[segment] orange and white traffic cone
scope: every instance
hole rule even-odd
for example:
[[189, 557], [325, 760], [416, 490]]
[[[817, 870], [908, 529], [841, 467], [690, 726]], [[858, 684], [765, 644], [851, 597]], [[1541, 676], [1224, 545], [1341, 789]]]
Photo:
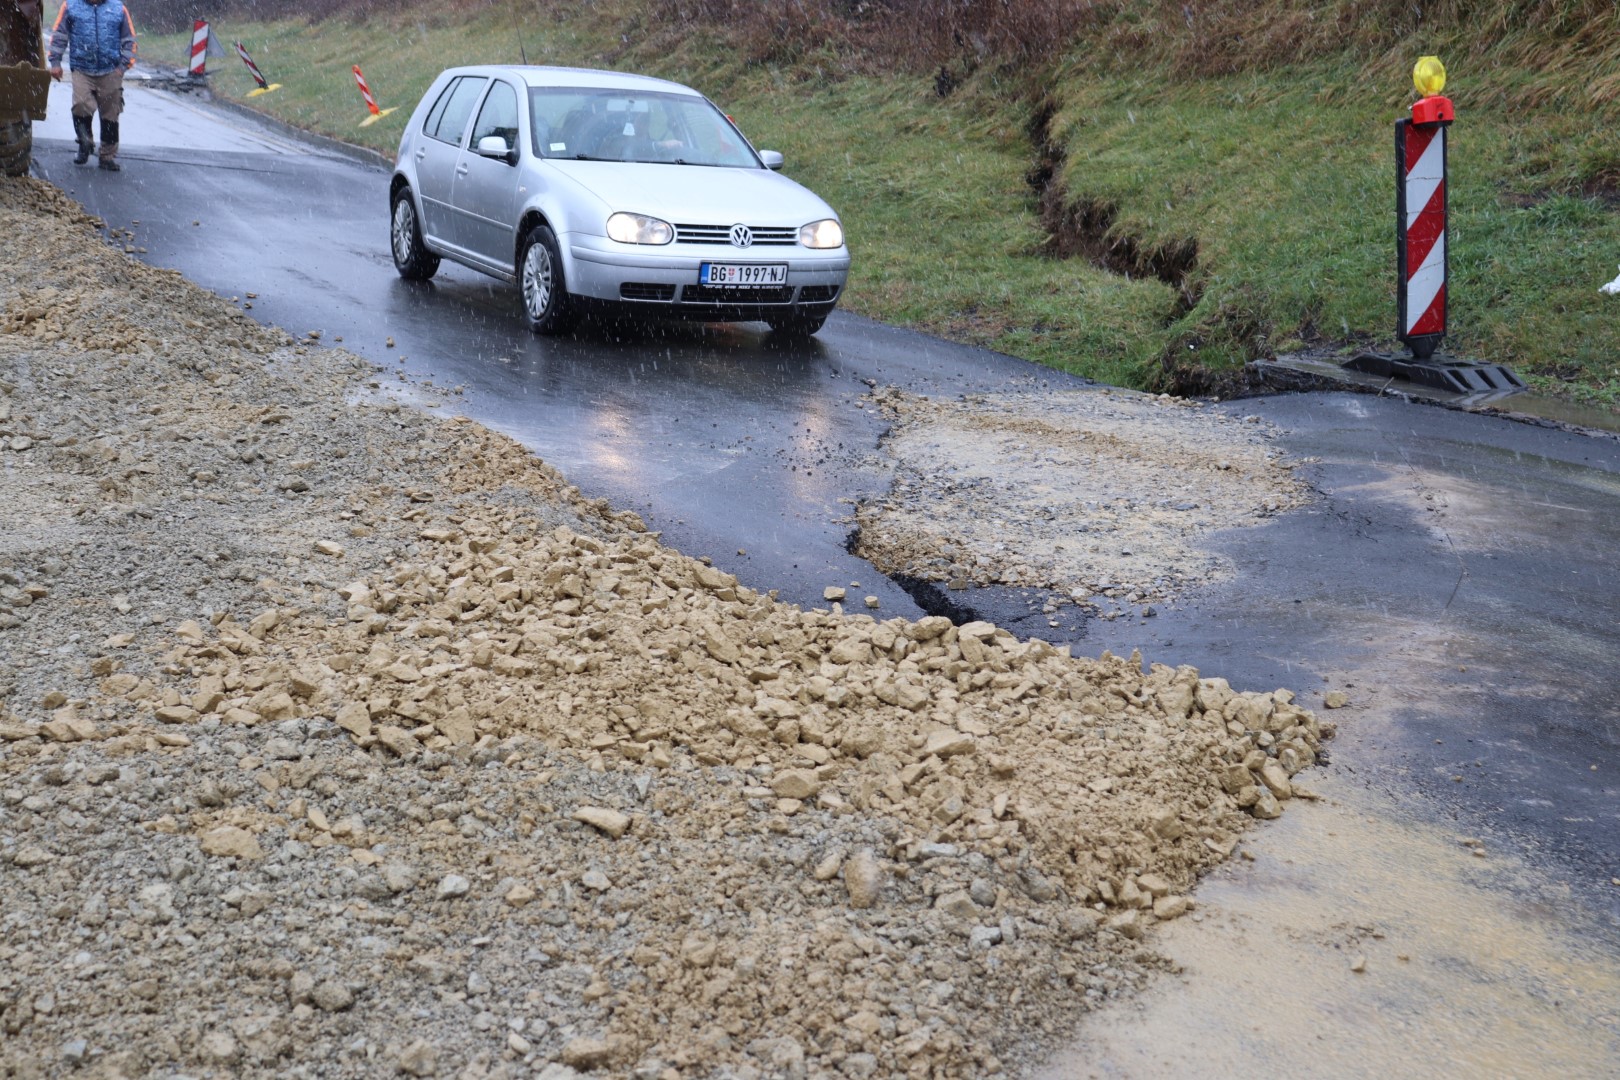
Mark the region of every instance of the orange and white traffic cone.
[[361, 69], [358, 65], [354, 65], [352, 69], [360, 91], [370, 112], [369, 116], [361, 122], [360, 127], [369, 126], [396, 109], [380, 109], [366, 82]]

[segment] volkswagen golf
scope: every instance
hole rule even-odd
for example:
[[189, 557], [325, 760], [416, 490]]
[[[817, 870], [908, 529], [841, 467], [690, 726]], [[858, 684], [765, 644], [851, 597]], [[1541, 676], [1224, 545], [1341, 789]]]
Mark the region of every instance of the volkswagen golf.
[[642, 317], [764, 322], [777, 332], [806, 335], [818, 332], [845, 288], [850, 259], [840, 218], [819, 196], [780, 173], [782, 154], [756, 150], [727, 115], [696, 90], [669, 81], [606, 71], [534, 66], [480, 66], [449, 69], [439, 76], [416, 108], [403, 135], [391, 188], [391, 248], [398, 274], [413, 281], [431, 278], [444, 258], [517, 285], [530, 328], [541, 334], [565, 333], [591, 307]]

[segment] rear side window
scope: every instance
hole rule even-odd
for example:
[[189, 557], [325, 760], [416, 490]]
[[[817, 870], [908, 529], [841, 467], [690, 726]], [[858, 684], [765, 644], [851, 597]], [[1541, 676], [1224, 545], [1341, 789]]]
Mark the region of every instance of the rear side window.
[[481, 139], [490, 136], [498, 136], [504, 139], [509, 149], [517, 149], [519, 121], [517, 94], [507, 83], [497, 81], [492, 86], [478, 117], [470, 145], [475, 148]]
[[433, 135], [436, 131], [454, 90], [461, 80], [457, 78], [451, 80], [440, 94], [424, 120], [423, 128], [424, 134]]
[[430, 137], [459, 146], [462, 136], [466, 130], [468, 120], [478, 97], [488, 80], [479, 76], [462, 76], [453, 81], [434, 104], [424, 124], [424, 133]]

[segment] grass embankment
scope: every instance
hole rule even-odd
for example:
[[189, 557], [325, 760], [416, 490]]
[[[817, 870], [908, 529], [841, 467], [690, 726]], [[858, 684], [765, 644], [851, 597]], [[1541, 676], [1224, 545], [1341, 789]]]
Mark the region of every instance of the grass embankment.
[[[978, 63], [942, 98], [932, 75], [887, 72], [826, 48], [777, 58], [736, 50], [720, 29], [671, 35], [642, 29], [649, 2], [586, 6], [516, 29], [513, 4], [411, 17], [221, 25], [221, 34], [242, 38], [281, 90], [255, 105], [299, 125], [391, 152], [418, 96], [444, 65], [517, 59], [520, 41], [531, 62], [631, 68], [690, 82], [720, 101], [758, 144], [784, 151], [790, 174], [823, 194], [845, 217], [856, 259], [846, 306], [881, 319], [930, 330], [1113, 382], [1139, 386], [1214, 387], [1244, 360], [1304, 346], [1390, 345], [1394, 319], [1392, 122], [1410, 101], [1409, 64], [1419, 53], [1446, 46], [1460, 118], [1451, 131], [1451, 352], [1511, 364], [1542, 387], [1613, 405], [1620, 401], [1620, 301], [1597, 293], [1620, 261], [1620, 144], [1601, 55], [1559, 60], [1559, 76], [1533, 71], [1523, 35], [1487, 51], [1458, 37], [1417, 36], [1334, 51], [1318, 37], [1297, 62], [1226, 56], [1189, 75], [1186, 56], [1114, 39], [1106, 55], [1083, 42], [1032, 72]], [[369, 129], [348, 67], [358, 62], [391, 115]], [[215, 90], [237, 98], [253, 87], [239, 64], [216, 60]], [[1044, 213], [1028, 176], [1043, 158], [1059, 186]], [[147, 56], [183, 55], [179, 37], [150, 41]]]

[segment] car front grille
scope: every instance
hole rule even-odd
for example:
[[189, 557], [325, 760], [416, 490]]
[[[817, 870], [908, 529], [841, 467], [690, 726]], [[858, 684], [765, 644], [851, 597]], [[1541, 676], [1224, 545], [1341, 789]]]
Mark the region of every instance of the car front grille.
[[[731, 246], [730, 234], [733, 225], [675, 224], [676, 241], [682, 243]], [[797, 244], [797, 228], [788, 228], [748, 226], [752, 234], [752, 246], [792, 246]]]
[[835, 300], [839, 292], [839, 287], [835, 285], [820, 285], [816, 286], [806, 286], [800, 289], [799, 303], [822, 303]]
[[676, 286], [672, 284], [625, 282], [620, 285], [620, 297], [625, 300], [670, 302], [674, 300]]
[[687, 285], [682, 290], [681, 298], [683, 303], [756, 305], [761, 304], [787, 304], [792, 300], [792, 286], [745, 288]]

